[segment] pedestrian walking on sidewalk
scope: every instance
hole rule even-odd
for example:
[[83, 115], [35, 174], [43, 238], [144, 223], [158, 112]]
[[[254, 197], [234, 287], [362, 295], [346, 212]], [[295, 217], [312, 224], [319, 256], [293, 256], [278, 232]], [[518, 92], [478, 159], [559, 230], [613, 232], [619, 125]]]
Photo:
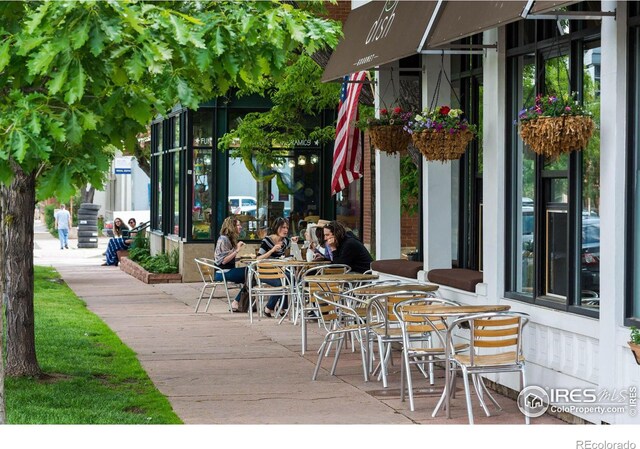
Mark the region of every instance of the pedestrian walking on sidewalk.
[[72, 224], [71, 221], [71, 217], [69, 211], [66, 210], [65, 204], [60, 204], [60, 209], [56, 212], [54, 216], [55, 220], [55, 227], [58, 231], [59, 241], [60, 239], [61, 250], [65, 248], [69, 250], [68, 243], [68, 234]]

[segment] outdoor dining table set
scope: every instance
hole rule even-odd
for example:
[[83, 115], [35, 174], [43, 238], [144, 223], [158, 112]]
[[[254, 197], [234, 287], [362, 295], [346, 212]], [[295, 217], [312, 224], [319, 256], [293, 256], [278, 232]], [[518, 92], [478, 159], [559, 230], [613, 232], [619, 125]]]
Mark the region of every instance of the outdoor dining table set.
[[[323, 360], [333, 349], [335, 353], [330, 375], [335, 375], [341, 351], [346, 344], [351, 344], [353, 351], [359, 346], [364, 380], [368, 381], [371, 374], [381, 380], [384, 388], [388, 386], [388, 368], [394, 348], [401, 348], [400, 393], [403, 402], [406, 392], [409, 396], [410, 410], [415, 411], [412, 368], [426, 378], [431, 386], [435, 384], [434, 368], [436, 364], [445, 367], [445, 379], [441, 396], [432, 414], [435, 416], [444, 407], [450, 417], [450, 401], [455, 392], [455, 382], [458, 372], [463, 377], [469, 422], [473, 423], [469, 376], [481, 406], [486, 415], [491, 416], [485, 401], [486, 397], [500, 410], [499, 405], [485, 386], [480, 375], [487, 373], [520, 372], [521, 388], [525, 387], [524, 362], [522, 355], [522, 328], [528, 321], [527, 315], [510, 311], [506, 304], [463, 305], [438, 297], [438, 285], [413, 281], [383, 280], [375, 273], [353, 273], [348, 266], [322, 261], [304, 261], [292, 259], [269, 259], [248, 262], [247, 284], [251, 300], [258, 308], [258, 317], [262, 316], [265, 298], [275, 296], [288, 297], [290, 307], [285, 311], [281, 299], [276, 311], [280, 324], [288, 316], [293, 325], [301, 324], [301, 351], [303, 355], [307, 349], [308, 325], [312, 322], [323, 328], [326, 334], [321, 346], [317, 349], [318, 357], [312, 377], [316, 381]], [[253, 323], [253, 307], [249, 307], [250, 319]], [[373, 349], [377, 342], [377, 357]]]
[[[394, 345], [402, 346], [401, 381], [401, 399], [408, 392], [411, 411], [415, 410], [413, 390], [412, 366], [434, 385], [433, 365], [439, 364], [445, 367], [445, 381], [440, 399], [433, 411], [433, 417], [444, 407], [450, 417], [450, 401], [455, 392], [455, 380], [459, 371], [464, 381], [469, 422], [473, 423], [469, 376], [472, 382], [481, 406], [486, 415], [491, 416], [485, 400], [490, 400], [500, 411], [500, 406], [483, 383], [480, 374], [513, 371], [521, 373], [521, 387], [524, 387], [524, 361], [521, 344], [522, 328], [527, 321], [527, 315], [508, 311], [510, 306], [501, 304], [463, 305], [437, 297], [438, 285], [423, 283], [406, 283], [395, 281], [380, 281], [377, 277], [349, 273], [338, 275], [307, 276], [303, 280], [309, 292], [313, 294], [319, 319], [328, 333], [318, 351], [318, 359], [312, 378], [316, 379], [323, 359], [335, 344], [335, 355], [330, 373], [334, 376], [342, 347], [349, 339], [354, 346], [359, 344], [365, 382], [376, 373], [386, 389], [388, 373], [387, 368]], [[306, 335], [303, 331], [302, 352], [306, 351]], [[377, 358], [373, 348], [375, 340], [378, 344]]]

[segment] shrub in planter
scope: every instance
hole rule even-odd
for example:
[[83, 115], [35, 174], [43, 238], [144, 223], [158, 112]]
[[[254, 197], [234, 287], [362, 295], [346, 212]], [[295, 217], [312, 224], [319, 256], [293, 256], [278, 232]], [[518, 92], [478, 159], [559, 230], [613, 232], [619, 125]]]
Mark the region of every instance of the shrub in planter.
[[633, 353], [637, 363], [640, 365], [640, 329], [636, 328], [635, 326], [631, 326], [630, 340], [628, 343], [630, 348]]

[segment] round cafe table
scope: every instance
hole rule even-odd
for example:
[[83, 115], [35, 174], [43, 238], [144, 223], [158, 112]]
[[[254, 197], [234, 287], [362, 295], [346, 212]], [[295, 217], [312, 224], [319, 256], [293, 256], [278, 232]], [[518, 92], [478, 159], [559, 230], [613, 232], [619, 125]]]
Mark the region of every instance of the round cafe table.
[[417, 283], [405, 284], [399, 283], [401, 284], [381, 285], [375, 285], [367, 286], [358, 289], [356, 293], [359, 295], [379, 295], [405, 291], [431, 293], [438, 290], [439, 286], [435, 284], [419, 284]]

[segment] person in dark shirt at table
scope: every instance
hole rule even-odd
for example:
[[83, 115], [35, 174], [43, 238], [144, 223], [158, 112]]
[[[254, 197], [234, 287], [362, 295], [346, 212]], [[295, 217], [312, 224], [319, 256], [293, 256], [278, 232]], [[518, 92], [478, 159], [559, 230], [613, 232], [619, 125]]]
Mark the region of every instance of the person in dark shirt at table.
[[370, 269], [370, 265], [373, 260], [369, 252], [363, 244], [354, 235], [351, 231], [347, 231], [345, 227], [339, 222], [332, 221], [323, 228], [326, 252], [325, 257], [337, 264], [345, 264], [351, 267], [352, 272], [359, 273], [363, 273]]

